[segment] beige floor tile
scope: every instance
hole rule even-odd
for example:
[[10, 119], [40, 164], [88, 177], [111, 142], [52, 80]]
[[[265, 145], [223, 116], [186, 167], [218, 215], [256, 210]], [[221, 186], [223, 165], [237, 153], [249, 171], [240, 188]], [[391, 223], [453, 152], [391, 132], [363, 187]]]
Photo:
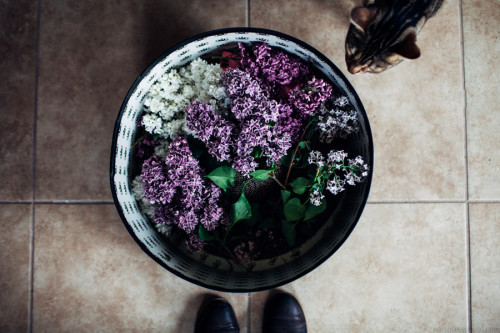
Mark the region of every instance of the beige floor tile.
[[[399, 332], [466, 331], [467, 322], [465, 227], [465, 207], [461, 204], [368, 204], [359, 223], [349, 238], [336, 254], [316, 270], [302, 278], [281, 288], [296, 296], [301, 303], [311, 332]], [[259, 327], [262, 314], [262, 308], [268, 293], [252, 294], [251, 306], [253, 327]]]
[[498, 23], [500, 19], [500, 6], [496, 1], [463, 0], [463, 18], [466, 90], [467, 96], [469, 185], [469, 193], [470, 199], [476, 199], [496, 200], [500, 199], [500, 180], [498, 176], [500, 169], [500, 109], [500, 100], [498, 89], [500, 85], [500, 42], [498, 38], [500, 31], [500, 27]]
[[122, 102], [136, 78], [155, 58], [179, 41], [205, 31], [224, 27], [244, 25], [246, 20], [246, 1], [144, 1], [113, 2], [105, 1], [64, 2], [48, 0], [43, 2], [40, 32], [40, 73], [37, 139], [37, 182], [36, 197], [41, 200], [111, 200], [109, 185], [109, 162], [114, 124]]
[[2, 231], [0, 234], [0, 332], [24, 332], [28, 331], [29, 315], [30, 263], [31, 205], [0, 204], [0, 227]]
[[4, 175], [0, 189], [0, 200], [11, 201], [28, 200], [32, 198], [33, 131], [36, 42], [36, 20], [37, 6], [36, 1], [23, 1], [0, 1], [0, 8], [0, 161], [0, 174]]
[[500, 203], [493, 204], [470, 204], [470, 227], [471, 277], [472, 324], [473, 331], [479, 332], [490, 331], [500, 331], [500, 244]]
[[251, 4], [251, 26], [263, 27], [281, 31], [303, 40], [325, 54], [343, 71], [358, 93], [367, 111], [373, 131], [375, 155], [374, 176], [370, 200], [460, 200], [465, 198], [464, 106], [459, 1], [455, 0], [446, 1], [439, 13], [427, 23], [420, 34], [418, 43], [422, 51], [422, 57], [412, 62], [407, 61], [388, 71], [378, 75], [352, 75], [347, 73], [344, 61], [344, 42], [349, 23], [349, 12], [360, 1], [317, 1], [281, 0], [277, 1], [253, 0]]
[[[36, 205], [34, 298], [33, 329], [37, 332], [115, 332], [119, 331], [136, 332], [189, 332], [193, 330], [195, 317], [204, 294], [208, 293], [208, 290], [184, 281], [165, 270], [146, 255], [133, 240], [120, 220], [113, 205]], [[242, 332], [246, 332], [247, 294], [222, 294], [233, 306], [242, 327]]]

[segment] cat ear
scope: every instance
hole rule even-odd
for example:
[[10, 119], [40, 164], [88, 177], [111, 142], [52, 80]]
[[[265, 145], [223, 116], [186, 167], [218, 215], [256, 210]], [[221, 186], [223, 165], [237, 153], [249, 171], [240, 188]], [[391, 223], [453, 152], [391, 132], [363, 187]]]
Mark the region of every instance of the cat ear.
[[421, 55], [420, 50], [416, 43], [416, 33], [412, 31], [412, 32], [408, 33], [406, 37], [400, 42], [392, 47], [391, 51], [407, 59], [416, 59]]
[[355, 7], [351, 12], [351, 24], [352, 24], [357, 28], [363, 32], [364, 32], [369, 23], [372, 21], [376, 13], [376, 11], [375, 10], [364, 7]]

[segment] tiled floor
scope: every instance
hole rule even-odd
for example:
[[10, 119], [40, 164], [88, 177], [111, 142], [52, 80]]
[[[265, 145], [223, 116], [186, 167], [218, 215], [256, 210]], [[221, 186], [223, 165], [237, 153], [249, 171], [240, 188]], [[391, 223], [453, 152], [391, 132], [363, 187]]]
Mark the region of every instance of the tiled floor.
[[[374, 177], [369, 202], [356, 229], [339, 251], [315, 271], [281, 289], [294, 293], [304, 307], [310, 332], [500, 332], [500, 114], [498, 89], [500, 81], [500, 7], [498, 1], [468, 0], [446, 0], [441, 12], [426, 25], [418, 38], [423, 57], [413, 62], [408, 61], [383, 74], [352, 76], [345, 70], [343, 46], [351, 9], [362, 1], [303, 0], [65, 1], [50, 0], [26, 1], [0, 0], [0, 173], [5, 176], [0, 193], [0, 332], [86, 332], [90, 331], [191, 332], [199, 303], [208, 290], [190, 284], [166, 272], [139, 249], [123, 226], [113, 204], [109, 188], [108, 173], [111, 135], [119, 107], [133, 81], [156, 56], [177, 42], [200, 32], [225, 27], [246, 26], [270, 28], [298, 37], [320, 50], [339, 66], [357, 90], [369, 116], [374, 137], [375, 153]], [[263, 306], [268, 292], [252, 294], [223, 294], [234, 306], [244, 332], [259, 332]]]

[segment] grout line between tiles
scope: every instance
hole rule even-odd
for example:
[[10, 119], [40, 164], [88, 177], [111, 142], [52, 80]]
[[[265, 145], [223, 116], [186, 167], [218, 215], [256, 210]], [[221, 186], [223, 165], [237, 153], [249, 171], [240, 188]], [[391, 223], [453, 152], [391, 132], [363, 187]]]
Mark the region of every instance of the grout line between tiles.
[[472, 292], [471, 277], [472, 273], [471, 264], [471, 257], [470, 234], [470, 205], [468, 202], [465, 206], [465, 228], [466, 232], [465, 237], [465, 244], [466, 266], [466, 284], [467, 318], [467, 324], [468, 332], [472, 332]]
[[76, 205], [84, 205], [88, 204], [101, 205], [107, 205], [114, 204], [114, 201], [108, 201], [88, 200], [49, 200], [45, 201], [35, 201], [35, 204], [50, 205], [50, 204], [57, 205], [71, 204]]
[[468, 203], [464, 200], [399, 200], [401, 201], [395, 200], [386, 201], [382, 200], [376, 200], [372, 201], [368, 200], [367, 204], [461, 204]]
[[0, 201], [0, 205], [3, 204], [30, 204], [30, 205], [34, 202], [31, 200], [24, 200], [20, 201]]
[[248, 293], [247, 296], [247, 333], [251, 333], [251, 293]]
[[38, 0], [36, 6], [35, 46], [35, 64], [34, 73], [33, 120], [33, 130], [32, 153], [32, 192], [31, 209], [30, 232], [30, 246], [29, 273], [29, 293], [28, 316], [28, 331], [29, 333], [33, 332], [33, 320], [34, 298], [34, 273], [35, 239], [35, 212], [36, 190], [36, 162], [37, 140], [37, 122], [38, 104], [39, 82], [39, 69], [40, 47], [40, 24], [41, 0]]
[[472, 332], [472, 287], [471, 282], [472, 278], [471, 257], [470, 226], [470, 211], [469, 174], [468, 151], [468, 122], [467, 113], [468, 109], [465, 60], [464, 32], [463, 19], [463, 1], [459, 0], [458, 3], [459, 8], [460, 38], [462, 65], [461, 69], [463, 78], [462, 82], [463, 86], [463, 101], [464, 105], [463, 110], [463, 129], [464, 127], [463, 135], [464, 145], [465, 167], [465, 195], [466, 199], [465, 212], [465, 234], [466, 276], [467, 328], [468, 332]]
[[251, 27], [250, 22], [251, 24], [250, 17], [250, 0], [246, 0], [246, 25], [247, 27]]
[[368, 201], [367, 204], [470, 204], [500, 204], [500, 200], [483, 200], [478, 200], [399, 200], [401, 201], [395, 200], [380, 200]]
[[30, 236], [30, 250], [29, 273], [29, 298], [28, 321], [28, 331], [29, 333], [33, 332], [33, 315], [34, 293], [34, 257], [35, 253], [34, 248], [35, 224], [35, 205], [33, 202], [31, 205]]
[[472, 204], [496, 204], [500, 203], [500, 200], [467, 200], [467, 203]]

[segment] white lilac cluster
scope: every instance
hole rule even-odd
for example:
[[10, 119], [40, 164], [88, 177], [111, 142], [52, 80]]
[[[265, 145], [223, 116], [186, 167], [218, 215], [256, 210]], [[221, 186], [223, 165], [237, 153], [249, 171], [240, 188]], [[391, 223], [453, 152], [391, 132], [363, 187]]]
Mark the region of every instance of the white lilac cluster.
[[345, 184], [353, 186], [367, 178], [369, 173], [369, 168], [360, 155], [353, 159], [347, 159], [348, 154], [341, 150], [335, 151], [333, 150], [328, 153], [326, 160], [321, 152], [317, 151], [311, 151], [308, 160], [309, 163], [317, 166], [317, 173], [310, 194], [310, 202], [314, 205], [319, 206], [324, 198], [323, 191], [325, 189], [336, 195], [345, 190]]
[[149, 217], [152, 218], [155, 207], [153, 207], [155, 206], [143, 198], [143, 185], [140, 176], [140, 174], [133, 179], [131, 183], [131, 187], [132, 193], [136, 199], [140, 204], [141, 208], [141, 211]]
[[[357, 132], [359, 128], [358, 116], [356, 111], [349, 108], [349, 102], [347, 97], [343, 96], [334, 99], [329, 103], [324, 104], [320, 107], [317, 127], [320, 132], [320, 141], [324, 143], [331, 143], [334, 138], [346, 138], [349, 134]], [[331, 107], [326, 106], [330, 104]]]
[[187, 131], [185, 127], [185, 107], [195, 100], [210, 104], [216, 110], [228, 104], [225, 89], [221, 82], [221, 76], [223, 71], [219, 65], [215, 64], [209, 64], [205, 60], [198, 58], [187, 65], [179, 69], [172, 69], [162, 75], [160, 79], [153, 84], [146, 97], [144, 103], [144, 115], [142, 121], [146, 131], [167, 139], [173, 139], [183, 132]]

